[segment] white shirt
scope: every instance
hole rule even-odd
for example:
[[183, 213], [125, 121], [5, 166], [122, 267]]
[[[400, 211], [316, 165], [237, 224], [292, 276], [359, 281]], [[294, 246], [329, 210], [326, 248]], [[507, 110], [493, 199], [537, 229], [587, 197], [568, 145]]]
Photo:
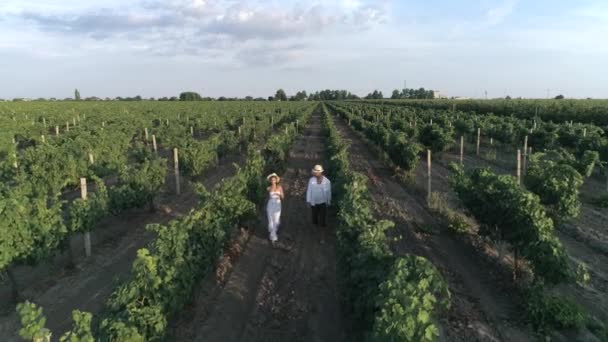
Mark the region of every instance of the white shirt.
[[315, 205], [325, 203], [329, 206], [331, 203], [331, 182], [327, 178], [323, 176], [321, 183], [322, 184], [318, 184], [317, 178], [313, 176], [309, 181], [306, 194], [306, 202], [311, 205]]

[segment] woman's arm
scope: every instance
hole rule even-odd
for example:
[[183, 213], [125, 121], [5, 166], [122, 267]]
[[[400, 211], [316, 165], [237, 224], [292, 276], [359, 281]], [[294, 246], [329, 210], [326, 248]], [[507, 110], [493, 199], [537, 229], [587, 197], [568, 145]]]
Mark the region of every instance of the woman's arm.
[[280, 194], [280, 198], [283, 199], [284, 199], [284, 191], [282, 186], [280, 186], [279, 190]]

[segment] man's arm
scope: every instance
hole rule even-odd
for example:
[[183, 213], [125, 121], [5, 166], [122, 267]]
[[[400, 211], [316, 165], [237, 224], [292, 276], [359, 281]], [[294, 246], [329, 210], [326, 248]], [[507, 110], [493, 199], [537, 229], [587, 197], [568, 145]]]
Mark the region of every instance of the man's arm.
[[308, 182], [306, 194], [306, 202], [310, 205], [311, 205], [312, 197], [310, 183], [310, 179]]
[[331, 192], [331, 182], [328, 178], [327, 180], [326, 191], [327, 204], [330, 205], [331, 205], [331, 201], [332, 197]]

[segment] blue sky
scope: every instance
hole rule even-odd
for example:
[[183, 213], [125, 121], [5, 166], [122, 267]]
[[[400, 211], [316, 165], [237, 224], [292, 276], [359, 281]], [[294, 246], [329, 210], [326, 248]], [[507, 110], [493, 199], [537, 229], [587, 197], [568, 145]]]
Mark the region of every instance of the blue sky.
[[84, 96], [173, 96], [184, 90], [193, 90], [207, 96], [269, 96], [279, 87], [292, 94], [299, 90], [346, 89], [364, 95], [376, 88], [386, 93], [407, 83], [408, 87], [423, 87], [439, 90], [450, 96], [482, 97], [486, 89], [489, 97], [513, 96], [538, 97], [554, 96], [608, 98], [608, 1], [522, 0], [432, 0], [426, 1], [368, 0], [304, 1], [148, 0], [123, 1], [113, 0], [29, 0], [2, 0], [0, 8], [0, 98], [25, 97], [68, 97], [77, 87]]

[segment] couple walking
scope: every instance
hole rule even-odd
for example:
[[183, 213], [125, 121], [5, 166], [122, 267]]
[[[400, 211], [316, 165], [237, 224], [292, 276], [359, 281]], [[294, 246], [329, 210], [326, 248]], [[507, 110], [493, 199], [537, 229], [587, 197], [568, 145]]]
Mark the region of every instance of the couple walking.
[[[324, 171], [321, 165], [315, 165], [312, 171], [312, 176], [309, 180], [306, 193], [306, 201], [311, 210], [313, 224], [318, 227], [320, 226], [321, 239], [321, 243], [324, 243], [324, 227], [326, 227], [327, 208], [331, 203], [331, 182], [323, 174]], [[269, 196], [267, 205], [268, 228], [270, 236], [270, 242], [274, 245], [278, 239], [277, 233], [280, 224], [281, 208], [281, 201], [284, 197], [284, 192], [280, 182], [280, 178], [275, 172], [267, 176], [270, 185], [267, 189]]]

